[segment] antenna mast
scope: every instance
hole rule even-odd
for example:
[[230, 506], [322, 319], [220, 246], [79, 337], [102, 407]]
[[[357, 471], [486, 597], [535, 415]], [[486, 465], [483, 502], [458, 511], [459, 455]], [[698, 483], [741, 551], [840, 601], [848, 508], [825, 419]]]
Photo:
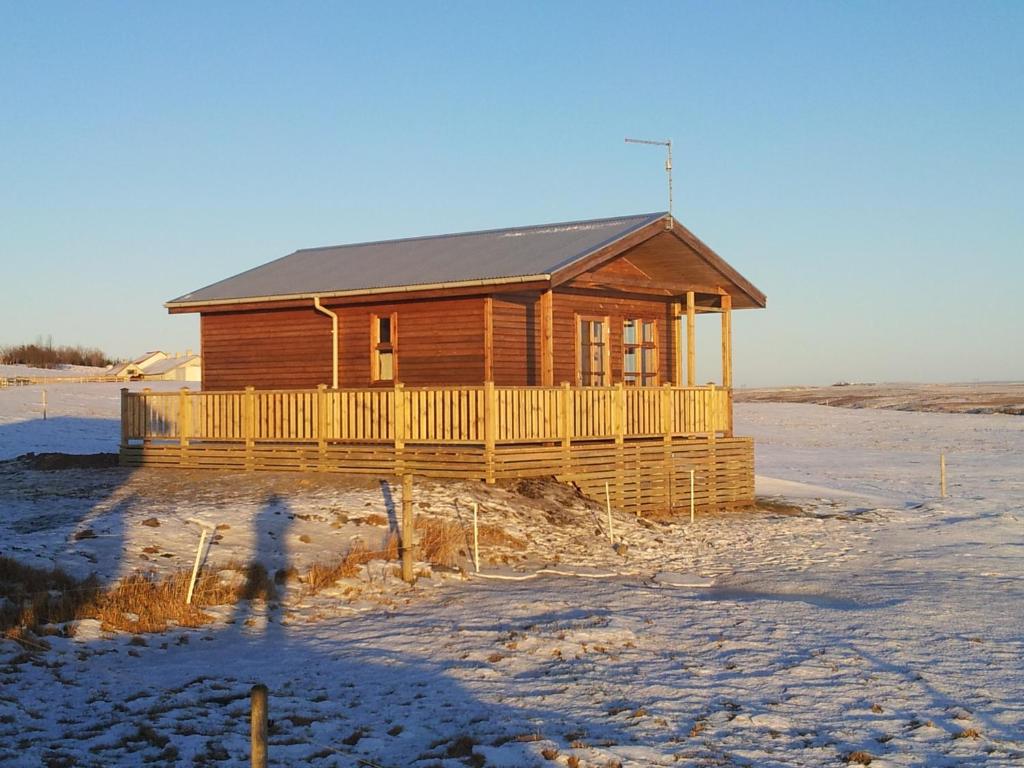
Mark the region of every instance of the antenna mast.
[[668, 183], [668, 212], [669, 216], [666, 228], [670, 231], [673, 227], [673, 196], [672, 173], [672, 143], [671, 139], [663, 141], [635, 139], [626, 137], [625, 143], [665, 146], [667, 150], [665, 165]]

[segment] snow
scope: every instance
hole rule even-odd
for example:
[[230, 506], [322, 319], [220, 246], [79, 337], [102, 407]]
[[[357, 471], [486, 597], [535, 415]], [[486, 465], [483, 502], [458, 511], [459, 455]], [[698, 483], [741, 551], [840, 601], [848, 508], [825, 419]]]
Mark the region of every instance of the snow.
[[109, 370], [108, 368], [62, 364], [54, 368], [40, 368], [19, 364], [0, 364], [0, 379], [7, 378], [81, 378], [105, 375]]
[[[484, 577], [440, 569], [408, 589], [383, 561], [315, 597], [291, 584], [277, 603], [241, 603], [216, 609], [217, 622], [197, 630], [178, 628], [137, 641], [83, 620], [73, 638], [50, 637], [51, 650], [27, 657], [13, 642], [0, 641], [0, 763], [11, 765], [247, 764], [249, 686], [258, 681], [271, 687], [271, 763], [350, 766], [360, 759], [380, 766], [565, 765], [572, 754], [585, 766], [837, 765], [852, 751], [868, 751], [875, 766], [1007, 766], [1024, 764], [1024, 460], [1024, 421], [1017, 417], [843, 410], [810, 405], [761, 403], [736, 406], [736, 430], [757, 438], [758, 491], [773, 502], [760, 511], [664, 524], [617, 515], [614, 529], [628, 547], [619, 555], [607, 542], [594, 508], [570, 495], [530, 499], [507, 487], [421, 482], [415, 490], [419, 513], [465, 520], [469, 501], [479, 501], [482, 518], [526, 546], [491, 546], [482, 553]], [[316, 476], [114, 469], [40, 472], [11, 461], [0, 465], [0, 551], [30, 563], [52, 563], [111, 579], [140, 568], [190, 568], [200, 530], [189, 518], [223, 526], [205, 561], [211, 569], [256, 555], [271, 568], [312, 563], [344, 551], [355, 536], [378, 541], [388, 532], [401, 491], [375, 481]], [[117, 384], [50, 387], [51, 418], [42, 426], [27, 387], [0, 391], [0, 457], [41, 450], [116, 451]], [[938, 452], [947, 451], [951, 497], [937, 500]], [[954, 738], [972, 728], [980, 737]]]

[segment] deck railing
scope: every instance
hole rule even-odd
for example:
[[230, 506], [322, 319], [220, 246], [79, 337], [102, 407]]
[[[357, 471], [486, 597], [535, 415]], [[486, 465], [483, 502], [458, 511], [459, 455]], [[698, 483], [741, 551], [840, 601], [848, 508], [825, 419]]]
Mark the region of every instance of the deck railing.
[[487, 384], [478, 386], [372, 388], [368, 389], [261, 390], [227, 391], [121, 392], [122, 444], [177, 441], [186, 446], [190, 441], [318, 443], [389, 443], [400, 449], [407, 444], [472, 444], [490, 447], [501, 444], [574, 442], [645, 437], [732, 434], [732, 391], [713, 386], [637, 388], [633, 387], [499, 387]]

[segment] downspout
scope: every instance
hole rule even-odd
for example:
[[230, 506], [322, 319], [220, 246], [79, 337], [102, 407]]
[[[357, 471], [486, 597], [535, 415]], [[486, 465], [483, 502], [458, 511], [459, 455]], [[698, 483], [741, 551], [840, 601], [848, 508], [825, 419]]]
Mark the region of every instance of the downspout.
[[319, 296], [313, 296], [314, 308], [318, 311], [328, 316], [332, 319], [332, 389], [338, 389], [338, 315], [334, 312], [321, 305]]

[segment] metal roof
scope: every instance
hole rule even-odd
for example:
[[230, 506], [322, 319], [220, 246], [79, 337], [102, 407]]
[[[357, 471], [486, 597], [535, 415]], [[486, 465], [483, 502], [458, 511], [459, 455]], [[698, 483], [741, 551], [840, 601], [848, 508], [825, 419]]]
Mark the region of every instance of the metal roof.
[[542, 278], [635, 231], [668, 215], [664, 212], [639, 215], [325, 247], [301, 250], [169, 301], [166, 306], [275, 297], [366, 291], [473, 282], [511, 282], [524, 278]]

